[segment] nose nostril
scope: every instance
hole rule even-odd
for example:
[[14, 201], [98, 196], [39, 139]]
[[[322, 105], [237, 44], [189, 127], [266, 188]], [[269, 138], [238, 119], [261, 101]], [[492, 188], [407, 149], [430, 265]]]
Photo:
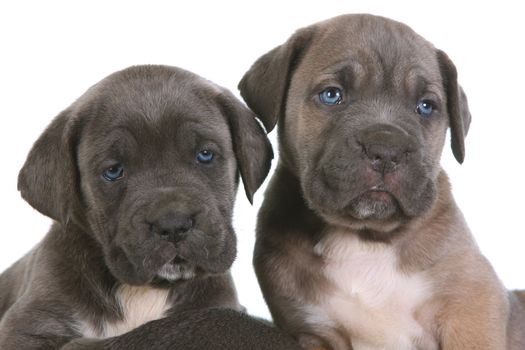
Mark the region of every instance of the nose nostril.
[[386, 173], [394, 171], [404, 162], [408, 159], [408, 155], [410, 152], [402, 150], [393, 146], [386, 145], [380, 144], [371, 144], [363, 147], [364, 152], [365, 150], [365, 155], [368, 160], [370, 165], [373, 170], [382, 173]]
[[356, 138], [358, 147], [357, 150], [361, 152], [360, 156], [372, 170], [382, 173], [392, 172], [400, 169], [414, 159], [414, 153], [418, 150], [413, 148], [416, 144], [414, 138], [405, 130], [394, 125], [386, 124], [375, 124], [358, 131]]
[[187, 233], [193, 228], [194, 224], [193, 218], [183, 215], [165, 215], [148, 223], [150, 232], [159, 236], [163, 238], [167, 238], [171, 240], [179, 241], [185, 238]]
[[179, 228], [178, 228], [180, 233], [184, 233], [190, 230], [193, 226], [193, 219], [191, 218], [189, 218], [182, 223], [181, 224]]

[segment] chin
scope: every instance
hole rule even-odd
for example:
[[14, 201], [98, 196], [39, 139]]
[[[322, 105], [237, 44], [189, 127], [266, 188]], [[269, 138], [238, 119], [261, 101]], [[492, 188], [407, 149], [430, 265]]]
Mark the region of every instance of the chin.
[[157, 278], [170, 282], [173, 282], [181, 280], [186, 280], [193, 279], [197, 274], [195, 266], [185, 261], [183, 262], [176, 262], [172, 261], [164, 265], [157, 273]]
[[397, 231], [410, 219], [404, 212], [396, 197], [387, 191], [368, 191], [352, 199], [344, 209], [333, 213], [325, 212], [319, 214], [330, 224], [345, 228], [357, 234], [364, 239], [376, 241], [387, 241], [394, 237]]
[[395, 198], [390, 193], [383, 191], [368, 191], [352, 200], [348, 206], [348, 210], [351, 216], [358, 220], [386, 220], [398, 215], [400, 211], [400, 208]]

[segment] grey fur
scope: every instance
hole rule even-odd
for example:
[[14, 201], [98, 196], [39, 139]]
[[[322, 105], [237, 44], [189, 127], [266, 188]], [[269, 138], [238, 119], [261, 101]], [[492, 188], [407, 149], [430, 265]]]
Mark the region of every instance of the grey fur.
[[[161, 349], [169, 345], [192, 344], [194, 349], [216, 341], [220, 344], [231, 342], [232, 348], [241, 349], [240, 343], [249, 344], [255, 332], [262, 332], [262, 336], [253, 340], [258, 348], [280, 348], [279, 341], [292, 347], [290, 339], [267, 324], [232, 310], [241, 310], [229, 270], [236, 256], [236, 241], [231, 222], [234, 199], [241, 172], [247, 196], [250, 200], [268, 173], [272, 156], [271, 145], [254, 115], [228, 91], [182, 69], [165, 66], [135, 66], [113, 74], [92, 87], [68, 108], [58, 115], [35, 143], [20, 173], [18, 186], [24, 199], [40, 212], [54, 219], [51, 230], [33, 250], [0, 275], [0, 349], [5, 350], [40, 349], [76, 348]], [[105, 326], [123, 321], [126, 308], [143, 306], [122, 304], [117, 294], [123, 288], [134, 291], [160, 292], [167, 296], [165, 318], [135, 329], [132, 334], [96, 340], [84, 338], [97, 333], [104, 338]], [[219, 335], [217, 322], [222, 321], [248, 332]], [[197, 154], [204, 149], [213, 151], [215, 155], [211, 163], [197, 162]], [[103, 178], [108, 168], [119, 175], [117, 163], [123, 166], [123, 177], [114, 181]], [[194, 334], [205, 334], [207, 329], [211, 332], [208, 339], [194, 339]]]

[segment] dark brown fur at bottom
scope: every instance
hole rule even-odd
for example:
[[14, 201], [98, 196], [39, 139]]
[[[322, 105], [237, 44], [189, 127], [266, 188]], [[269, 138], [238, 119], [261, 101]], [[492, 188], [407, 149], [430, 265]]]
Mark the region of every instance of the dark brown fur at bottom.
[[101, 342], [92, 343], [88, 340], [73, 341], [61, 349], [68, 350], [119, 350], [142, 349], [156, 350], [169, 349], [194, 350], [222, 350], [226, 349], [251, 350], [301, 350], [299, 344], [290, 336], [284, 333], [266, 321], [251, 317], [244, 313], [229, 309], [210, 308], [181, 312], [170, 317], [150, 322], [121, 336], [107, 339]]

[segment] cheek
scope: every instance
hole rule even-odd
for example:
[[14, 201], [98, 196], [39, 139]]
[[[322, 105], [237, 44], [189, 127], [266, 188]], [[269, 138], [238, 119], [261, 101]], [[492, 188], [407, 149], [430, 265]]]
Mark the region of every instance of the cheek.
[[[235, 180], [240, 172], [238, 169], [238, 165], [235, 156], [232, 151], [232, 153], [228, 157], [225, 163], [225, 168], [227, 169], [223, 172], [228, 175], [227, 176], [225, 180], [230, 187], [235, 184]], [[235, 188], [232, 187], [232, 191], [235, 191]]]
[[117, 220], [119, 207], [122, 200], [122, 195], [123, 191], [117, 190], [115, 188], [107, 189], [102, 179], [87, 179], [81, 176], [81, 185], [82, 199], [88, 209], [83, 213], [90, 227], [90, 230], [97, 239], [103, 243], [107, 241], [116, 230], [118, 224]]
[[448, 126], [443, 120], [438, 123], [433, 124], [430, 128], [426, 128], [423, 133], [424, 135], [425, 141], [424, 141], [427, 146], [427, 153], [435, 159], [439, 160], [444, 147], [447, 131]]
[[103, 199], [108, 195], [101, 193], [101, 185], [102, 179], [94, 179], [92, 174], [81, 174], [81, 183], [82, 198], [86, 205], [90, 210], [88, 211], [99, 210], [104, 210], [104, 204], [107, 202]]
[[436, 179], [441, 169], [441, 158], [446, 139], [447, 130], [447, 126], [445, 122], [439, 122], [441, 123], [436, 123], [429, 128], [424, 129], [422, 143], [424, 144], [423, 153], [424, 151], [423, 157], [428, 163], [430, 167], [431, 175], [430, 175], [432, 179]]
[[208, 169], [192, 174], [192, 179], [198, 179], [197, 181], [200, 185], [198, 191], [203, 198], [208, 198], [214, 202], [206, 203], [218, 207], [223, 214], [228, 214], [232, 211], [239, 177], [239, 172], [233, 151], [231, 154], [225, 154], [222, 156], [221, 163], [212, 169]]
[[329, 126], [327, 115], [323, 115], [318, 111], [309, 109], [303, 107], [287, 114], [286, 127], [286, 143], [287, 141], [295, 157], [299, 162], [299, 167], [303, 169], [307, 166], [307, 162], [311, 161], [318, 151], [319, 145], [324, 144], [323, 135], [327, 133], [325, 131]]
[[218, 177], [216, 181], [211, 181], [210, 184], [209, 192], [215, 199], [217, 204], [221, 211], [227, 213], [231, 213], [235, 200], [236, 191], [240, 180], [236, 167], [233, 165], [225, 169], [222, 176]]

